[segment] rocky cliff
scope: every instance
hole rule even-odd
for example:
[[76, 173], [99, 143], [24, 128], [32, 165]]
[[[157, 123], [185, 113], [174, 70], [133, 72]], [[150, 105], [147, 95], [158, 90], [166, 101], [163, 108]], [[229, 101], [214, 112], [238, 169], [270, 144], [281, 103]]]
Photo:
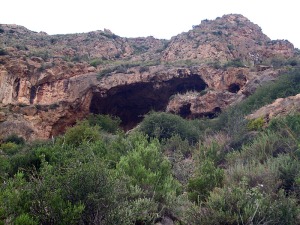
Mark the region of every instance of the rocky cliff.
[[60, 134], [69, 126], [91, 113], [109, 114], [119, 116], [125, 129], [130, 129], [142, 120], [144, 114], [152, 110], [166, 111], [178, 114], [186, 118], [208, 117], [212, 118], [228, 106], [242, 100], [255, 91], [256, 87], [262, 83], [274, 79], [283, 68], [272, 67], [272, 59], [286, 60], [295, 56], [295, 50], [292, 44], [283, 40], [273, 41], [263, 34], [260, 28], [241, 15], [226, 15], [211, 21], [205, 20], [191, 30], [176, 36], [169, 40], [159, 40], [152, 37], [142, 38], [122, 38], [107, 30], [79, 34], [57, 35], [48, 35], [42, 32], [38, 33], [30, 31], [23, 27], [14, 25], [0, 25], [0, 40], [2, 44], [0, 51], [0, 137], [15, 133], [28, 139], [47, 138]]

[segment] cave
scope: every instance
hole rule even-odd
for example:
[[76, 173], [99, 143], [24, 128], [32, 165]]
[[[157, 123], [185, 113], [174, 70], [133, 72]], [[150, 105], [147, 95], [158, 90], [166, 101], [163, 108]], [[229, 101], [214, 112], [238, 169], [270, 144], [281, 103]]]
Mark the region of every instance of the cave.
[[34, 100], [35, 96], [36, 98], [36, 94], [37, 88], [34, 86], [32, 86], [30, 89], [30, 104], [33, 104]]
[[[152, 110], [157, 111], [163, 111], [165, 110], [171, 96], [177, 93], [184, 93], [188, 91], [197, 91], [199, 92], [205, 89], [207, 85], [199, 75], [195, 74], [185, 78], [174, 78], [164, 82], [156, 83], [155, 82], [139, 83], [132, 84], [114, 87], [107, 91], [105, 96], [103, 96], [98, 92], [94, 92], [91, 100], [90, 109], [90, 113], [97, 114], [106, 114], [120, 117], [122, 121], [121, 125], [126, 131], [132, 128], [142, 121], [144, 115]], [[183, 117], [187, 117], [189, 113], [189, 107], [183, 108], [181, 113]]]
[[228, 90], [229, 92], [233, 93], [237, 93], [240, 89], [240, 85], [235, 83], [233, 83], [229, 85]]
[[13, 97], [16, 98], [18, 97], [20, 88], [20, 78], [18, 78], [14, 81], [13, 86], [14, 88]]
[[191, 114], [191, 108], [190, 110], [191, 106], [191, 103], [187, 103], [189, 104], [182, 105], [179, 110], [179, 115], [184, 118], [188, 118]]
[[211, 112], [203, 113], [204, 114], [198, 116], [202, 117], [205, 117], [209, 119], [212, 119], [218, 117], [218, 115], [222, 112], [220, 107], [215, 107]]

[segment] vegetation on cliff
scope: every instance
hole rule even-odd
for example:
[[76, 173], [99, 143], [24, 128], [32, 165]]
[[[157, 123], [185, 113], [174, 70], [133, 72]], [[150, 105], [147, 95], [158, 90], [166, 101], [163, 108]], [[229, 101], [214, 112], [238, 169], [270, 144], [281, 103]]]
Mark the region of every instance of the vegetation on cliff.
[[214, 119], [208, 120], [187, 120], [172, 114], [151, 112], [138, 127], [127, 135], [119, 129], [120, 119], [99, 115], [92, 115], [86, 120], [79, 122], [62, 136], [48, 141], [25, 143], [23, 139], [16, 136], [11, 136], [2, 141], [0, 157], [0, 224], [153, 224], [168, 219], [177, 224], [297, 224], [300, 216], [299, 194], [300, 186], [300, 138], [300, 114], [292, 114], [285, 117], [273, 119], [266, 125], [260, 118], [255, 122], [246, 120], [244, 115], [278, 97], [282, 97], [299, 92], [298, 82], [293, 82], [299, 78], [299, 71], [295, 71], [281, 77], [278, 81], [260, 88], [253, 96]]
[[[170, 41], [148, 38], [121, 38], [108, 30], [91, 32], [84, 34], [52, 35], [32, 32], [23, 27], [12, 25], [0, 25], [0, 39], [3, 43], [0, 49], [1, 99], [0, 126], [3, 138], [0, 137], [0, 225], [12, 224], [21, 225], [90, 224], [117, 225], [176, 224], [180, 225], [207, 224], [275, 224], [294, 225], [300, 222], [300, 105], [293, 113], [277, 118], [262, 117], [247, 119], [250, 113], [275, 100], [298, 94], [300, 90], [299, 50], [295, 50], [290, 42], [282, 40], [272, 41], [262, 33], [260, 28], [241, 15], [226, 15], [211, 21], [206, 20], [191, 30], [173, 37]], [[52, 138], [48, 140], [27, 141], [12, 132], [22, 130], [25, 138], [29, 139], [34, 132], [45, 134], [36, 137]], [[59, 136], [66, 127], [83, 117], [87, 119], [78, 122]], [[119, 126], [133, 128], [138, 123], [136, 127], [126, 134]], [[149, 110], [168, 110], [174, 114]], [[290, 105], [282, 105], [283, 110], [287, 111]], [[239, 103], [227, 109], [234, 101]], [[213, 109], [204, 111], [209, 106]]]

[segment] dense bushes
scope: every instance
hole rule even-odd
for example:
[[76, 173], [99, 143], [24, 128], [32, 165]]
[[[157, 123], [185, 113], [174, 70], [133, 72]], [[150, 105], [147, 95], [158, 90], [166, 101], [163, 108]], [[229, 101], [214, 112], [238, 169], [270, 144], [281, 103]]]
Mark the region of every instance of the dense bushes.
[[102, 130], [115, 134], [119, 129], [120, 124], [121, 122], [120, 118], [107, 115], [98, 115], [92, 114], [88, 117], [88, 121], [90, 125], [94, 126], [99, 125]]
[[179, 116], [162, 112], [160, 113], [152, 113], [148, 114], [140, 125], [139, 130], [146, 134], [150, 137], [154, 137], [160, 139], [158, 140], [168, 139], [175, 135], [179, 135], [183, 139], [187, 139], [191, 143], [196, 143], [199, 138], [199, 131], [197, 128], [197, 124], [190, 121], [185, 120]]
[[237, 106], [240, 111], [245, 114], [249, 113], [254, 110], [267, 104], [271, 103], [278, 98], [282, 98], [295, 95], [300, 93], [300, 70], [295, 70], [280, 76], [277, 81], [267, 84], [257, 89], [255, 93], [249, 97], [247, 99]]
[[[213, 120], [207, 121], [187, 121], [177, 116], [164, 113], [152, 113], [146, 116], [139, 128], [127, 134], [118, 131], [119, 120], [108, 116], [94, 115], [68, 129], [64, 135], [48, 142], [22, 143], [9, 142], [1, 144], [0, 161], [0, 174], [1, 178], [0, 195], [0, 224], [121, 224], [152, 224], [167, 218], [183, 225], [194, 224], [297, 224], [300, 213], [299, 198], [300, 194], [299, 113], [271, 121], [269, 127], [253, 125], [255, 131], [249, 131], [249, 123], [231, 112], [223, 115], [224, 121]], [[250, 139], [238, 137], [252, 134]], [[232, 124], [236, 118], [238, 123]]]

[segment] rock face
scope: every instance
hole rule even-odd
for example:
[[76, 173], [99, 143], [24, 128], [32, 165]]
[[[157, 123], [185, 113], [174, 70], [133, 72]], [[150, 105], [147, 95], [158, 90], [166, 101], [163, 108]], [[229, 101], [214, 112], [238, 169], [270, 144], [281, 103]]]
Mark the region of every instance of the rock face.
[[289, 115], [287, 114], [295, 113], [299, 113], [300, 111], [300, 94], [296, 94], [298, 95], [288, 97], [286, 98], [281, 98], [277, 99], [271, 104], [265, 106], [257, 110], [248, 116], [249, 119], [264, 118], [266, 122], [275, 117]]
[[172, 38], [168, 47], [164, 52], [162, 59], [166, 61], [183, 60], [194, 60], [202, 62], [226, 62], [235, 59], [239, 59], [253, 65], [261, 63], [267, 58], [275, 56], [279, 53], [285, 57], [289, 57], [293, 56], [293, 48], [292, 44], [286, 41], [272, 41], [265, 35], [261, 31], [260, 27], [252, 23], [245, 17], [238, 15], [227, 15], [212, 21], [205, 20], [199, 25], [194, 27], [194, 29], [186, 32]]
[[0, 25], [0, 40], [3, 46], [0, 50], [0, 137], [15, 133], [28, 139], [47, 138], [61, 134], [69, 126], [73, 125], [76, 121], [85, 117], [90, 113], [115, 115], [121, 117], [123, 129], [130, 129], [142, 120], [144, 114], [152, 110], [166, 111], [178, 114], [185, 118], [208, 117], [212, 118], [228, 106], [240, 101], [255, 91], [256, 87], [262, 83], [276, 78], [278, 71], [269, 64], [273, 58], [287, 59], [294, 56], [294, 46], [287, 41], [272, 41], [262, 33], [259, 27], [240, 15], [227, 15], [212, 21], [204, 21], [190, 31], [174, 37], [169, 41], [156, 39], [152, 37], [142, 38], [122, 38], [107, 30], [80, 34], [58, 35], [50, 35], [30, 31], [23, 27], [14, 25]]

